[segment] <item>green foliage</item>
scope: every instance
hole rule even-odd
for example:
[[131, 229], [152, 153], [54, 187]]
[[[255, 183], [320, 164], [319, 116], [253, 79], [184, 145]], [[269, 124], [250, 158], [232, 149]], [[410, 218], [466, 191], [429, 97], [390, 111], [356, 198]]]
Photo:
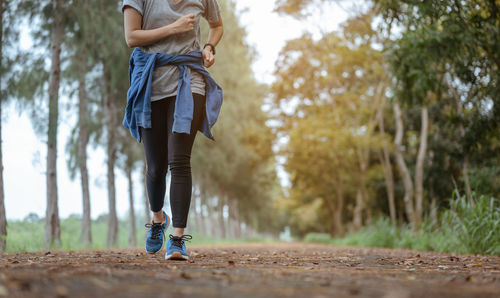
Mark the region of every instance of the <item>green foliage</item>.
[[[493, 165], [497, 168], [499, 159], [500, 105], [496, 99], [500, 93], [500, 16], [500, 2], [486, 0], [464, 1], [445, 0], [439, 1], [386, 0], [374, 0], [376, 11], [382, 15], [389, 26], [389, 38], [384, 42], [395, 83], [395, 99], [410, 104], [428, 101], [431, 96], [433, 100], [448, 101], [451, 97], [454, 103], [444, 106], [442, 117], [436, 117], [443, 133], [454, 133], [451, 145], [456, 147], [453, 158], [462, 164], [466, 156], [477, 170]], [[399, 26], [398, 34], [391, 34], [390, 29], [393, 24]], [[491, 185], [495, 183], [495, 175], [491, 175], [486, 183]], [[487, 189], [481, 190], [482, 193], [488, 193]], [[499, 197], [498, 192], [491, 195]]]
[[465, 195], [461, 195], [456, 191], [453, 198], [450, 202], [450, 209], [444, 211], [441, 223], [444, 229], [450, 234], [455, 234], [455, 245], [464, 251], [478, 254], [481, 253], [500, 255], [500, 200], [482, 195], [471, 200], [467, 199]]
[[351, 245], [375, 247], [402, 248], [408, 248], [422, 250], [453, 251], [453, 248], [448, 249], [444, 249], [439, 246], [443, 243], [443, 239], [430, 231], [428, 222], [423, 222], [420, 229], [416, 230], [412, 229], [410, 225], [404, 224], [400, 227], [395, 226], [391, 224], [390, 219], [385, 216], [374, 221], [374, 223], [363, 228], [361, 231], [351, 234], [345, 238], [341, 239], [333, 239], [332, 243], [340, 245]]
[[486, 163], [481, 167], [474, 168], [469, 171], [471, 187], [474, 189], [479, 189], [484, 194], [488, 196], [498, 197], [500, 194], [500, 165], [494, 164], [497, 162], [493, 159]]
[[319, 243], [324, 243], [326, 244], [331, 243], [332, 239], [330, 234], [326, 233], [307, 233], [303, 240], [304, 242]]
[[482, 195], [474, 195], [472, 201], [455, 191], [450, 203], [450, 209], [444, 211], [437, 223], [428, 218], [423, 223], [419, 230], [405, 224], [398, 226], [392, 225], [389, 218], [385, 217], [378, 218], [375, 222], [359, 231], [351, 234], [344, 238], [331, 238], [325, 234], [308, 234], [303, 240], [307, 242], [329, 243], [339, 245], [350, 245], [374, 247], [407, 248], [421, 250], [429, 250], [446, 252], [479, 254], [500, 255], [500, 200]]

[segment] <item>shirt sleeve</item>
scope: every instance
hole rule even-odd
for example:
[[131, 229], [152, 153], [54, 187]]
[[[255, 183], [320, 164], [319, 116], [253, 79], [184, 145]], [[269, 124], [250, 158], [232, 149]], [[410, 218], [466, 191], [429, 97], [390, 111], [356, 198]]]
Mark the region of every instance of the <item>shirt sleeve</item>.
[[126, 6], [129, 6], [135, 9], [142, 15], [143, 15], [143, 12], [144, 0], [124, 0], [122, 3], [121, 10], [123, 14], [123, 12]]
[[220, 7], [217, 1], [218, 0], [204, 0], [204, 11], [202, 15], [208, 22], [217, 22], [219, 21], [218, 16], [220, 12]]

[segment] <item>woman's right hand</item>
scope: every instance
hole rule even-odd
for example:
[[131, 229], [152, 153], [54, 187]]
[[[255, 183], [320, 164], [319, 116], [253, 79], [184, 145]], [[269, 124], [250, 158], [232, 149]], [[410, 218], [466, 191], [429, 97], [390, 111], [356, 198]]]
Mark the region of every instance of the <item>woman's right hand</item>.
[[195, 17], [195, 15], [191, 13], [192, 14], [185, 15], [176, 20], [173, 24], [173, 25], [175, 29], [176, 33], [183, 33], [191, 31], [194, 29]]
[[142, 15], [135, 9], [129, 6], [125, 6], [124, 11], [124, 18], [125, 36], [126, 42], [129, 47], [149, 46], [168, 36], [176, 34], [188, 32], [194, 30], [195, 17], [194, 14], [190, 14], [183, 16], [169, 25], [153, 29], [142, 30]]

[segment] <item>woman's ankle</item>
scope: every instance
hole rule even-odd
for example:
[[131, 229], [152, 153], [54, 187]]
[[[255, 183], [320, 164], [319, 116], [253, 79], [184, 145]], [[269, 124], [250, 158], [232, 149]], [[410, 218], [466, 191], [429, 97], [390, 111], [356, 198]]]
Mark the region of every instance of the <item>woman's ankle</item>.
[[174, 229], [173, 236], [180, 237], [184, 235], [184, 230], [186, 229], [182, 228], [175, 228], [174, 226]]
[[153, 223], [162, 223], [166, 222], [166, 218], [162, 210], [161, 210], [157, 212], [153, 212]]

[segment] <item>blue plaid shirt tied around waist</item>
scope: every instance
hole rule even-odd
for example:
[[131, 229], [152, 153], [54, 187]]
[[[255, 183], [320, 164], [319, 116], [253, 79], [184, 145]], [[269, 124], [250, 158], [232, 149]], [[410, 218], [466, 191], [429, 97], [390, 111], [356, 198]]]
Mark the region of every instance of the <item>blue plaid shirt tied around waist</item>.
[[177, 66], [179, 70], [179, 75], [174, 114], [173, 132], [190, 134], [192, 117], [194, 108], [189, 68], [203, 75], [206, 85], [206, 111], [202, 127], [199, 130], [207, 137], [214, 140], [211, 130], [219, 115], [223, 100], [223, 94], [222, 89], [212, 77], [204, 68], [203, 63], [202, 52], [198, 50], [185, 54], [176, 55], [159, 53], [147, 54], [135, 47], [129, 61], [129, 75], [130, 87], [127, 93], [127, 103], [124, 118], [122, 123], [124, 127], [129, 129], [132, 136], [141, 142], [139, 130], [139, 126], [146, 128], [151, 128], [151, 87], [153, 71], [155, 67], [163, 66], [168, 64]]

